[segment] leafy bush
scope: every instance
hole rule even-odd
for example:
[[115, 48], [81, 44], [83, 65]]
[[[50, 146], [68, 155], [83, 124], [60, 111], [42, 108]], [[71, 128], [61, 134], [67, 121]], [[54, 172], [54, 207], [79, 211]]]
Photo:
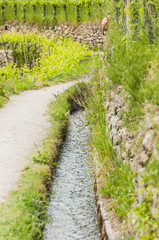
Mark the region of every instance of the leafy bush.
[[[51, 78], [60, 73], [62, 74], [62, 81], [67, 81], [67, 75], [71, 76], [70, 75], [74, 73], [78, 76], [78, 74], [83, 74], [88, 66], [82, 67], [79, 73], [77, 73], [77, 69], [79, 69], [79, 61], [84, 60], [86, 55], [90, 54], [86, 46], [82, 46], [80, 43], [74, 42], [70, 39], [58, 39], [56, 42], [53, 38], [49, 40], [46, 36], [39, 36], [35, 34], [29, 34], [25, 35], [25, 44], [23, 41], [23, 34], [17, 33], [18, 34], [13, 33], [11, 34], [4, 34], [3, 37], [4, 41], [12, 43], [17, 43], [21, 42], [23, 46], [29, 42], [34, 44], [40, 40], [41, 48], [40, 54], [40, 58], [36, 60], [35, 67], [30, 69], [25, 65], [19, 68], [15, 65], [11, 64], [6, 64], [8, 65], [0, 69], [0, 84], [1, 88], [0, 95], [1, 97], [11, 93], [15, 93], [17, 94], [21, 91], [29, 89], [34, 89], [44, 85], [45, 83], [57, 81], [56, 79]], [[47, 51], [49, 46], [49, 52]], [[59, 82], [61, 79], [58, 79]]]

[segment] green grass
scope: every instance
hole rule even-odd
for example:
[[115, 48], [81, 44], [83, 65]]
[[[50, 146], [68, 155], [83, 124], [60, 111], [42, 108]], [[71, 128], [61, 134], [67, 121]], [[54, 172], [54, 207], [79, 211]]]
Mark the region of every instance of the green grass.
[[[44, 12], [43, 5], [36, 5], [36, 8], [34, 13], [33, 6], [26, 5], [25, 10], [25, 19], [24, 16], [24, 9], [20, 6], [17, 5], [17, 15], [15, 16], [14, 8], [10, 5], [6, 5], [5, 7], [4, 14], [4, 20], [10, 20], [14, 19], [27, 20], [27, 21], [41, 23], [46, 25], [46, 24], [50, 25], [55, 24], [62, 21], [66, 21], [64, 7], [62, 6], [56, 6], [56, 23], [54, 20], [54, 7], [51, 5], [46, 6], [46, 15], [44, 18]], [[90, 18], [89, 15], [89, 8], [81, 5], [79, 8], [80, 19], [80, 23], [85, 21], [92, 20], [102, 19], [105, 15], [106, 9], [105, 4], [100, 9], [99, 4], [94, 4], [90, 6]], [[77, 7], [74, 5], [71, 5], [67, 6], [67, 17], [69, 22], [73, 22], [77, 23]], [[0, 11], [0, 15], [1, 23], [2, 25], [2, 14]]]
[[70, 112], [71, 108], [71, 102], [76, 95], [78, 90], [77, 86], [75, 86], [66, 91], [59, 96], [58, 95], [56, 102], [52, 102], [50, 105], [50, 110], [49, 114], [50, 116], [51, 126], [48, 137], [46, 139], [42, 147], [34, 155], [30, 160], [30, 164], [25, 169], [19, 184], [18, 190], [11, 193], [8, 200], [1, 205], [0, 210], [0, 239], [5, 240], [23, 240], [21, 239], [30, 240], [37, 240], [42, 238], [42, 231], [45, 224], [48, 220], [46, 209], [48, 205], [48, 190], [50, 186], [51, 180], [51, 173], [57, 163], [57, 158], [63, 139], [65, 135]]
[[134, 184], [133, 173], [129, 165], [122, 162], [122, 160], [116, 158], [110, 138], [108, 127], [106, 121], [106, 111], [104, 106], [106, 98], [106, 89], [108, 88], [107, 84], [100, 80], [100, 76], [97, 69], [96, 74], [92, 82], [88, 85], [87, 89], [86, 104], [86, 109], [88, 124], [90, 128], [91, 140], [90, 142], [93, 148], [93, 154], [98, 162], [98, 167], [101, 178], [100, 189], [100, 193], [106, 198], [110, 198], [111, 200], [110, 208], [117, 213], [117, 216], [121, 219], [126, 218], [128, 213], [130, 212], [131, 206], [134, 201], [134, 193], [135, 195]]
[[88, 74], [93, 74], [96, 69], [100, 69], [102, 66], [102, 61], [100, 57], [96, 54], [92, 57], [90, 56], [83, 60], [81, 60], [74, 70], [69, 70], [65, 73], [53, 79], [53, 81], [49, 80], [49, 79], [44, 81], [44, 85], [51, 85], [54, 81], [54, 83], [61, 82], [66, 82], [71, 81], [78, 78]]
[[[105, 63], [106, 67], [106, 73], [107, 77], [111, 80], [114, 85], [118, 84], [122, 85], [126, 92], [128, 96], [129, 107], [127, 112], [125, 113], [124, 118], [125, 123], [130, 129], [134, 129], [138, 125], [139, 121], [143, 118], [144, 114], [143, 110], [146, 101], [148, 101], [158, 105], [159, 103], [159, 92], [158, 72], [159, 72], [157, 63], [158, 49], [155, 44], [150, 44], [147, 38], [141, 39], [135, 39], [131, 41], [128, 41], [125, 36], [126, 33], [124, 29], [120, 29], [116, 24], [112, 23], [109, 30], [107, 34], [106, 53], [106, 59]], [[149, 73], [151, 69], [156, 78], [152, 80], [152, 77]], [[110, 48], [112, 49], [112, 53], [110, 52]]]
[[[92, 108], [93, 110], [91, 115], [92, 129], [98, 128], [97, 133], [97, 137], [92, 137], [94, 146], [97, 152], [98, 157], [101, 163], [100, 169], [102, 176], [102, 185], [101, 192], [106, 198], [110, 198], [112, 200], [110, 206], [111, 209], [117, 212], [118, 216], [122, 219], [129, 217], [129, 220], [134, 222], [133, 229], [135, 236], [129, 236], [122, 239], [131, 239], [150, 240], [158, 239], [159, 217], [158, 206], [154, 207], [154, 192], [158, 197], [159, 184], [158, 160], [156, 156], [152, 156], [148, 163], [144, 165], [145, 169], [145, 173], [142, 177], [142, 182], [137, 184], [144, 184], [145, 187], [139, 192], [139, 194], [144, 190], [145, 196], [143, 201], [138, 203], [137, 199], [134, 208], [132, 204], [138, 197], [135, 196], [135, 190], [133, 185], [135, 185], [136, 178], [133, 174], [129, 165], [123, 163], [120, 159], [116, 160], [113, 154], [106, 145], [106, 140], [101, 136], [103, 131], [103, 135], [109, 139], [109, 133], [107, 129], [103, 130], [105, 125], [104, 120], [105, 112], [103, 118], [103, 128], [98, 126], [94, 119], [98, 119], [99, 114], [95, 107], [96, 101], [100, 92], [106, 96], [107, 90], [116, 89], [116, 85], [122, 85], [125, 91], [124, 98], [127, 103], [128, 108], [121, 116], [128, 131], [141, 131], [143, 124], [144, 115], [148, 110], [151, 115], [151, 109], [153, 112], [154, 105], [158, 110], [159, 100], [159, 75], [158, 52], [159, 54], [158, 42], [150, 44], [148, 36], [127, 39], [125, 29], [121, 29], [112, 22], [107, 35], [106, 47], [105, 74], [109, 80], [107, 84], [104, 80], [101, 85], [102, 90], [98, 91], [98, 86], [94, 92]], [[136, 144], [136, 151], [141, 145], [142, 139]], [[159, 146], [157, 134], [156, 141], [156, 149], [158, 152]], [[102, 110], [102, 104], [96, 108]], [[158, 126], [155, 126], [156, 134], [158, 131]], [[144, 108], [148, 103], [149, 109]], [[112, 163], [110, 160], [111, 152], [112, 154]], [[103, 143], [105, 147], [101, 148]], [[101, 77], [99, 74], [99, 80]], [[106, 136], [106, 131], [108, 135]]]
[[[23, 64], [21, 53], [21, 49], [20, 48], [17, 50], [19, 55], [20, 67], [17, 67], [17, 65], [9, 64], [0, 69], [0, 106], [2, 106], [10, 94], [17, 94], [22, 91], [30, 89], [37, 89], [45, 85], [49, 85], [54, 84], [58, 82], [66, 82], [73, 79], [90, 72], [96, 67], [102, 63], [98, 55], [93, 57], [85, 57], [90, 56], [90, 52], [87, 46], [83, 45], [74, 42], [70, 39], [65, 39], [59, 38], [55, 43], [54, 39], [49, 40], [47, 37], [43, 36], [40, 40], [41, 40], [41, 49], [40, 58], [36, 61], [35, 66], [31, 69], [27, 66]], [[19, 33], [17, 34], [14, 33], [10, 34], [3, 34], [4, 41], [18, 43], [23, 41], [23, 35]], [[38, 36], [35, 34], [26, 34], [25, 37], [26, 41], [30, 41], [34, 44], [38, 42]], [[48, 56], [48, 45], [50, 48], [50, 53]], [[53, 78], [60, 73], [61, 73], [59, 77]]]

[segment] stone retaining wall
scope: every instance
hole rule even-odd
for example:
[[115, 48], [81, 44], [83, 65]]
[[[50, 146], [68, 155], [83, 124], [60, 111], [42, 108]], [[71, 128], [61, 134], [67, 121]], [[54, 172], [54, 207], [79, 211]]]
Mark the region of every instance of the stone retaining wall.
[[100, 176], [98, 175], [98, 171], [96, 171], [95, 182], [96, 203], [97, 207], [98, 216], [98, 220], [100, 225], [101, 239], [104, 240], [120, 240], [121, 234], [121, 224], [117, 217], [115, 213], [114, 213], [106, 207], [110, 204], [111, 201], [112, 200], [103, 198], [101, 194], [99, 193], [100, 185]]
[[96, 47], [94, 46], [101, 47], [103, 46], [103, 37], [102, 35], [100, 22], [95, 22], [93, 23], [83, 23], [77, 27], [76, 25], [76, 27], [70, 24], [62, 23], [61, 25], [57, 26], [55, 26], [54, 31], [54, 32], [56, 35], [67, 36], [73, 38], [73, 40], [83, 43], [87, 43], [90, 47]]
[[[128, 111], [129, 105], [128, 107], [129, 96], [125, 92], [122, 86], [117, 86], [115, 90], [111, 90], [107, 92], [107, 100], [105, 105], [106, 109], [106, 120], [110, 132], [110, 136], [113, 143], [113, 147], [116, 154], [117, 159], [122, 159], [126, 163], [130, 164], [132, 169], [134, 173], [138, 172], [137, 177], [137, 181], [135, 186], [137, 199], [136, 204], [141, 203], [145, 200], [145, 196], [146, 192], [142, 191], [139, 195], [139, 191], [144, 187], [145, 187], [143, 182], [141, 185], [142, 175], [145, 171], [145, 165], [150, 161], [152, 156], [159, 158], [158, 153], [155, 146], [158, 138], [155, 136], [159, 136], [159, 108], [151, 105], [146, 105], [144, 111], [145, 115], [141, 121], [138, 130], [134, 131], [129, 130], [125, 125], [125, 122], [123, 121], [124, 113]], [[97, 201], [97, 205], [100, 213], [101, 222], [102, 226], [102, 231], [104, 235], [104, 240], [118, 240], [121, 233], [121, 225], [118, 221], [115, 230], [117, 234], [109, 234], [110, 229], [113, 229], [116, 220], [110, 218], [108, 223], [109, 212], [106, 210], [107, 202], [104, 203], [105, 199], [103, 201], [100, 195], [98, 195], [99, 201]], [[154, 217], [156, 217], [158, 212], [159, 199], [156, 194], [156, 190], [152, 189], [154, 193], [152, 201], [152, 212]]]
[[[46, 26], [42, 26], [40, 29], [37, 24], [31, 23], [24, 23], [18, 20], [13, 20], [15, 21], [9, 21], [0, 27], [0, 31], [7, 33], [15, 32], [34, 33], [34, 32], [40, 35], [44, 35], [49, 38], [49, 39], [53, 37], [56, 39], [61, 36], [63, 37], [67, 37], [71, 38], [75, 41], [88, 44], [91, 48], [94, 47], [98, 47], [102, 48], [103, 46], [103, 38], [101, 29], [101, 25], [100, 21], [91, 22], [85, 23], [80, 24], [79, 26], [72, 23], [68, 23], [64, 22], [59, 24], [58, 25], [46, 28]], [[5, 53], [2, 49], [0, 52], [0, 67], [2, 67], [6, 65], [6, 57]], [[11, 51], [8, 51], [9, 62], [12, 62]]]
[[38, 27], [40, 26], [32, 22], [32, 24], [28, 22], [24, 23], [18, 20], [13, 20], [15, 21], [10, 21], [6, 22], [3, 26], [0, 26], [0, 31], [11, 32], [18, 32], [31, 33], [35, 32], [38, 34], [47, 36], [49, 38], [53, 37], [56, 38], [60, 36], [65, 37], [69, 37], [76, 41], [78, 41], [82, 43], [86, 43], [91, 47], [102, 47], [103, 45], [103, 39], [101, 27], [101, 23], [102, 22], [98, 21], [83, 23], [79, 25], [75, 25], [74, 23], [62, 22], [55, 26], [49, 26], [48, 28], [45, 26]]

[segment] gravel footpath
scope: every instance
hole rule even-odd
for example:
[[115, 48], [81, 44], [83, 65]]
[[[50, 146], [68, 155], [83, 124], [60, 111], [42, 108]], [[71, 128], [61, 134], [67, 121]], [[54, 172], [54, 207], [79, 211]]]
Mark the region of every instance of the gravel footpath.
[[50, 124], [48, 120], [48, 116], [45, 114], [48, 109], [48, 103], [50, 102], [54, 95], [63, 91], [75, 83], [66, 83], [43, 88], [39, 90], [32, 90], [24, 92], [19, 95], [12, 95], [9, 101], [0, 111], [0, 203], [6, 200], [9, 193], [13, 190], [17, 188], [17, 183], [24, 168], [28, 163], [27, 157], [31, 152], [35, 150], [35, 145], [38, 146], [46, 136]]

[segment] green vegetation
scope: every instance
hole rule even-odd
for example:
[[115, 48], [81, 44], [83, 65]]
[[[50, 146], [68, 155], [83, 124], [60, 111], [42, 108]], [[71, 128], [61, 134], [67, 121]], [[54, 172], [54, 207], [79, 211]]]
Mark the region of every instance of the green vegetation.
[[[112, 88], [119, 84], [125, 89], [125, 98], [127, 101], [128, 111], [122, 114], [123, 120], [130, 131], [139, 130], [140, 122], [143, 119], [146, 109], [144, 108], [146, 103], [150, 105], [149, 112], [153, 106], [159, 106], [159, 72], [158, 57], [159, 51], [158, 46], [159, 8], [159, 1], [154, 1], [150, 2], [146, 0], [143, 2], [139, 0], [135, 1], [118, 1], [109, 1], [107, 12], [109, 14], [111, 21], [107, 36], [105, 43], [106, 50], [105, 51], [106, 56], [105, 61], [105, 71], [104, 75], [110, 79], [112, 84]], [[132, 174], [129, 166], [123, 164], [120, 159], [116, 162], [112, 156], [112, 151], [107, 147], [110, 150], [105, 152], [105, 160], [102, 156], [106, 169], [106, 171], [101, 164], [103, 171], [103, 176], [105, 175], [102, 191], [107, 197], [113, 198], [112, 208], [117, 212], [119, 217], [133, 216], [133, 226], [134, 236], [130, 236], [123, 239], [129, 239], [150, 240], [158, 239], [159, 215], [159, 210], [158, 206], [153, 207], [155, 194], [157, 199], [159, 190], [158, 185], [158, 158], [153, 156], [149, 163], [144, 165], [145, 169], [145, 173], [141, 184], [144, 183], [145, 187], [142, 191], [146, 192], [145, 200], [139, 203], [132, 209], [131, 203], [135, 201], [134, 189], [133, 184], [135, 178]], [[101, 93], [105, 96], [108, 86], [104, 80], [101, 85], [102, 88]], [[109, 140], [109, 134], [106, 129], [107, 135]], [[102, 136], [100, 141], [104, 142]], [[109, 146], [106, 142], [104, 146]], [[98, 133], [103, 131], [97, 130]], [[98, 139], [101, 138], [99, 133]], [[110, 157], [106, 156], [110, 153]], [[110, 159], [111, 157], [113, 165]], [[99, 76], [100, 82], [101, 77]], [[123, 184], [124, 188], [122, 189]]]
[[[10, 44], [16, 44], [20, 43], [14, 52], [14, 56], [18, 55], [18, 62], [14, 64], [8, 64], [4, 67], [0, 69], [0, 105], [2, 105], [7, 96], [12, 93], [16, 94], [24, 90], [42, 87], [44, 85], [62, 81], [68, 81], [71, 76], [75, 76], [77, 77], [82, 74], [89, 72], [91, 70], [84, 64], [80, 64], [82, 60], [86, 60], [85, 56], [91, 54], [87, 47], [76, 42], [76, 43], [69, 39], [58, 39], [56, 42], [53, 38], [49, 40], [46, 36], [38, 36], [35, 34], [29, 34], [25, 35], [25, 42], [22, 34], [18, 33], [13, 33], [11, 34], [3, 34], [4, 41]], [[39, 51], [35, 59], [31, 58], [34, 62], [34, 66], [30, 69], [30, 65], [27, 65], [32, 56], [32, 50], [31, 48], [27, 51], [28, 44], [39, 44]], [[90, 65], [94, 64], [92, 58], [87, 58], [90, 59]], [[57, 75], [60, 74], [60, 78], [57, 79], [53, 77]], [[25, 59], [24, 65], [22, 64]], [[20, 67], [17, 67], [19, 63]]]
[[120, 159], [116, 159], [114, 152], [112, 143], [110, 139], [109, 132], [105, 119], [106, 115], [106, 111], [104, 105], [106, 97], [106, 92], [103, 91], [107, 88], [106, 83], [99, 84], [99, 76], [97, 70], [97, 74], [94, 79], [88, 87], [87, 91], [88, 91], [86, 99], [86, 110], [88, 121], [90, 127], [91, 139], [92, 139], [91, 143], [93, 148], [94, 154], [96, 154], [96, 159], [99, 161], [100, 173], [102, 175], [101, 184], [101, 192], [106, 198], [110, 198], [112, 199], [111, 203], [109, 207], [115, 211], [120, 219], [125, 218], [130, 210], [131, 205], [134, 201], [134, 197], [133, 174], [129, 166], [123, 163]]
[[28, 240], [34, 239], [37, 240], [42, 238], [42, 231], [45, 224], [48, 219], [46, 211], [48, 204], [48, 190], [51, 183], [51, 173], [53, 169], [56, 164], [58, 155], [62, 141], [65, 135], [71, 107], [70, 103], [73, 96], [75, 97], [77, 93], [77, 88], [72, 86], [69, 90], [63, 93], [58, 97], [56, 102], [52, 102], [50, 105], [50, 115], [51, 127], [47, 138], [42, 147], [30, 160], [30, 164], [25, 170], [19, 183], [19, 188], [10, 195], [9, 200], [2, 204], [0, 211], [0, 239], [5, 240], [19, 240], [23, 239]]
[[104, 0], [32, 0], [34, 1], [28, 0], [23, 0], [25, 1], [19, 0], [1, 0], [0, 3], [1, 5], [9, 3], [10, 4], [14, 6], [15, 4], [16, 3], [22, 5], [29, 4], [34, 5], [38, 4], [45, 5], [43, 4], [52, 5], [58, 5], [58, 6], [67, 4], [68, 5], [79, 5], [91, 3], [90, 4], [100, 3], [104, 3]]
[[[105, 118], [106, 113], [104, 104], [109, 86], [103, 75], [105, 76], [111, 81], [113, 87], [117, 85], [122, 85], [126, 92], [128, 104], [128, 111], [122, 115], [126, 125], [130, 131], [137, 130], [138, 126], [144, 115], [144, 106], [148, 103], [157, 106], [159, 105], [159, 65], [158, 61], [159, 49], [158, 39], [159, 19], [159, 0], [150, 1], [146, 0], [125, 1], [121, 0], [116, 1], [112, 0], [106, 1], [90, 0], [50, 1], [32, 1], [28, 0], [24, 1], [1, 1], [1, 23], [7, 19], [28, 19], [46, 24], [55, 23], [65, 20], [79, 22], [85, 20], [99, 19], [102, 17], [109, 15], [110, 19], [110, 25], [106, 36], [105, 47], [105, 53], [106, 57], [104, 62], [105, 68], [104, 74], [96, 70], [96, 74], [94, 78], [87, 88], [85, 102], [86, 110], [91, 133], [93, 152], [98, 161], [101, 177], [101, 193], [107, 198], [111, 198], [110, 208], [115, 211], [120, 219], [126, 219], [130, 212], [133, 212], [135, 236], [130, 236], [125, 239], [153, 240], [158, 239], [159, 217], [159, 213], [154, 213], [152, 207], [153, 197], [153, 193], [152, 189], [155, 189], [158, 195], [159, 188], [158, 183], [158, 158], [152, 156], [151, 164], [145, 165], [145, 175], [143, 179], [147, 193], [143, 202], [137, 204], [132, 210], [132, 203], [135, 203], [134, 177], [129, 165], [122, 162], [121, 159], [116, 159]], [[9, 65], [2, 69], [0, 74], [1, 78], [0, 92], [1, 98], [7, 97], [10, 92], [17, 93], [22, 90], [37, 87], [39, 82], [50, 84], [52, 77], [62, 72], [62, 80], [64, 81], [69, 76], [73, 77], [89, 71], [85, 62], [85, 56], [91, 53], [84, 47], [78, 43], [74, 43], [68, 39], [64, 40], [60, 39], [56, 42], [49, 40], [44, 37], [40, 37], [40, 45], [42, 45], [40, 55], [34, 67], [30, 70], [27, 66], [19, 67]], [[30, 226], [30, 230], [27, 229], [28, 233], [35, 232], [31, 235], [28, 235], [28, 239], [38, 239], [41, 233], [36, 230], [42, 227], [46, 217], [44, 213], [47, 203], [45, 190], [42, 197], [38, 190], [36, 203], [33, 208], [29, 203], [28, 217], [23, 225]], [[59, 141], [56, 140], [57, 132], [46, 143], [44, 150], [37, 154], [33, 159], [36, 164], [32, 165], [31, 170], [37, 171], [37, 169], [43, 166], [47, 169], [47, 164], [54, 166], [51, 159], [52, 146]], [[23, 239], [26, 233], [25, 227], [23, 232], [16, 224], [19, 220], [13, 221], [10, 216], [15, 216], [9, 212], [9, 219], [2, 217], [1, 223], [0, 231], [5, 233], [6, 239], [17, 239], [10, 235], [19, 228], [21, 233], [20, 238]], [[60, 99], [52, 113], [60, 122], [54, 124], [56, 130], [65, 126], [67, 117], [69, 114], [69, 108], [66, 101]], [[14, 203], [20, 205], [15, 205], [13, 212], [18, 212], [24, 209], [24, 203], [30, 202], [29, 198], [26, 202], [18, 190], [15, 194]], [[31, 213], [39, 216], [35, 222], [34, 232], [29, 224], [30, 222], [30, 209], [32, 209]], [[26, 36], [26, 42], [29, 41], [34, 44], [39, 42], [39, 37], [34, 35]], [[22, 35], [16, 35], [10, 42], [18, 41], [23, 42], [23, 48], [26, 46]], [[8, 208], [5, 206], [1, 215], [2, 216], [7, 216]], [[10, 41], [11, 36], [3, 36], [5, 41]], [[40, 211], [35, 211], [41, 200]], [[28, 198], [32, 195], [31, 199], [34, 199], [35, 195], [27, 194]], [[50, 174], [47, 170], [46, 177], [50, 179]], [[93, 59], [89, 64], [96, 66]], [[54, 82], [59, 81], [59, 77], [53, 80]], [[142, 144], [138, 141], [137, 148]], [[63, 111], [63, 106], [65, 106], [66, 111]], [[29, 174], [30, 168], [25, 173]], [[15, 204], [11, 202], [9, 207]], [[23, 201], [19, 203], [19, 198]], [[8, 226], [8, 222], [13, 224]]]
[[[151, 204], [153, 203], [154, 205], [154, 199], [158, 196], [159, 188], [159, 162], [157, 157], [152, 155], [151, 160], [147, 165], [146, 169], [146, 173], [142, 176], [143, 178], [142, 183], [146, 184], [145, 185], [141, 190], [139, 193], [140, 195], [143, 191], [146, 192], [144, 201], [139, 203], [139, 204], [132, 209], [132, 217], [135, 221], [135, 227], [139, 233], [139, 235], [140, 239], [145, 240], [154, 239], [158, 239], [159, 219], [159, 212], [153, 209], [155, 207]], [[156, 141], [156, 146], [157, 154], [159, 154], [159, 143], [158, 136], [156, 136], [155, 143]]]
[[0, 21], [2, 24], [5, 20], [14, 19], [28, 20], [34, 22], [43, 23], [51, 25], [61, 21], [81, 22], [91, 20], [100, 19], [105, 16], [106, 9], [107, 7], [104, 0], [47, 0], [33, 0], [35, 1], [27, 0], [22, 1], [20, 0], [0, 0], [0, 7], [1, 8], [0, 15]]
[[[135, 126], [138, 121], [142, 118], [143, 114], [142, 109], [146, 101], [152, 102], [152, 103], [157, 105], [159, 104], [158, 91], [159, 87], [158, 80], [158, 66], [156, 62], [156, 52], [158, 55], [158, 47], [154, 44], [150, 44], [147, 38], [147, 42], [145, 37], [139, 41], [132, 41], [128, 42], [125, 37], [126, 31], [124, 30], [120, 30], [116, 24], [112, 25], [107, 35], [108, 39], [106, 51], [107, 52], [106, 61], [106, 74], [111, 81], [115, 84], [119, 84], [123, 86], [129, 96], [129, 111], [125, 115], [125, 120], [126, 124], [130, 124]], [[114, 54], [112, 56], [109, 52], [111, 47]]]

